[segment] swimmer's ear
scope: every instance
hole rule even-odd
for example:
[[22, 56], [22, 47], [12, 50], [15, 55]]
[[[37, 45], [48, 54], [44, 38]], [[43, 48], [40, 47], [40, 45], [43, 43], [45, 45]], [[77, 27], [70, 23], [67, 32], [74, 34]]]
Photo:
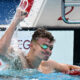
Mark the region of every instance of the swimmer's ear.
[[34, 48], [35, 46], [34, 42], [32, 42], [29, 44], [30, 48]]
[[31, 48], [33, 46], [31, 42], [29, 45]]
[[29, 44], [31, 45], [29, 46], [34, 48], [36, 45], [34, 44], [37, 44], [33, 41]]

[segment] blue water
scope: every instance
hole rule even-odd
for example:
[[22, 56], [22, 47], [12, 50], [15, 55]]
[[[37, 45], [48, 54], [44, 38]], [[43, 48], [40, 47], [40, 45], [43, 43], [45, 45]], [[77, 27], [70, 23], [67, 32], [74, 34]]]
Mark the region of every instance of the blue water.
[[20, 0], [0, 0], [0, 25], [4, 24], [8, 24], [12, 21], [11, 20], [13, 17], [15, 13], [16, 9], [20, 2]]
[[54, 73], [44, 74], [40, 72], [36, 71], [38, 70], [32, 69], [34, 70], [30, 69], [26, 69], [22, 70], [15, 70], [17, 71], [13, 70], [0, 71], [0, 80], [80, 80], [80, 76], [74, 76], [61, 73], [58, 72]]

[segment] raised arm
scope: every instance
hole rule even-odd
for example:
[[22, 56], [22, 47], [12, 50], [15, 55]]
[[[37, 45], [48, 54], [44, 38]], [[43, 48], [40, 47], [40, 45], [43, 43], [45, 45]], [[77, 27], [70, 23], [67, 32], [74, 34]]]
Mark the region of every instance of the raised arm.
[[16, 13], [9, 27], [4, 34], [0, 40], [0, 54], [2, 54], [7, 52], [9, 45], [10, 47], [11, 39], [15, 30], [17, 26], [20, 22], [21, 21], [24, 19], [27, 14], [27, 13], [18, 8], [16, 11]]

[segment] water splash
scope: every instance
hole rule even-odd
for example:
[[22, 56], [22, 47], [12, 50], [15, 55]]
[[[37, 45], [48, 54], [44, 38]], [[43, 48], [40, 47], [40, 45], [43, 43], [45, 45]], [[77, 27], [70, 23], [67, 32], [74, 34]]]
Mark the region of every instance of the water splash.
[[[34, 0], [34, 2], [30, 12], [28, 16], [29, 17], [27, 17], [20, 23], [20, 27], [35, 27], [42, 12], [45, 5], [47, 1], [48, 0]], [[7, 22], [5, 23], [9, 23], [10, 23], [13, 17], [14, 16], [11, 16], [15, 14], [15, 11], [13, 7], [8, 13], [8, 15], [13, 14], [4, 20]], [[11, 24], [8, 24], [8, 26], [6, 26], [7, 29], [9, 26]], [[18, 6], [17, 4], [16, 9]]]
[[18, 29], [22, 28], [19, 26], [21, 25], [18, 25], [15, 32], [14, 33], [11, 43], [11, 44], [15, 51], [18, 50], [19, 46], [18, 48]]

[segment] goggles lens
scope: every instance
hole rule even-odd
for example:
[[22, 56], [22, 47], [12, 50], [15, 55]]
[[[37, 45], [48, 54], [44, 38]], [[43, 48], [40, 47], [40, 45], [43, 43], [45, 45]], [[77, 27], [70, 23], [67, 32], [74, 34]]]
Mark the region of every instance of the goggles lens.
[[53, 48], [53, 46], [49, 46], [45, 44], [39, 46], [41, 46], [41, 48], [46, 49], [49, 47], [50, 50], [54, 49]]

